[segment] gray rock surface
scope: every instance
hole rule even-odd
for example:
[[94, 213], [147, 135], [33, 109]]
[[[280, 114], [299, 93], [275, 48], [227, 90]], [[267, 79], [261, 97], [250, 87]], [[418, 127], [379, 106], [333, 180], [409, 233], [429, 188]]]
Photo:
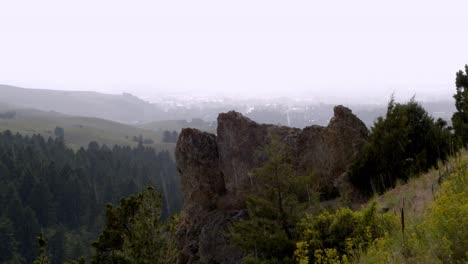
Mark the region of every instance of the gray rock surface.
[[339, 188], [348, 188], [346, 172], [353, 158], [367, 138], [368, 131], [364, 123], [360, 120], [345, 106], [335, 106], [334, 115], [327, 127], [313, 126], [301, 130], [282, 126], [259, 124], [234, 111], [218, 115], [218, 126], [216, 135], [189, 128], [182, 130], [176, 148], [176, 158], [178, 171], [181, 177], [182, 190], [184, 194], [184, 215], [179, 225], [178, 237], [181, 250], [178, 263], [240, 263], [242, 256], [238, 250], [229, 245], [229, 238], [226, 234], [229, 224], [245, 217], [245, 197], [252, 192], [252, 179], [249, 173], [252, 169], [261, 166], [262, 161], [257, 151], [268, 142], [273, 133], [279, 135], [280, 139], [289, 145], [294, 165], [300, 173], [312, 173], [317, 180], [317, 190], [327, 193], [339, 193], [344, 191]]

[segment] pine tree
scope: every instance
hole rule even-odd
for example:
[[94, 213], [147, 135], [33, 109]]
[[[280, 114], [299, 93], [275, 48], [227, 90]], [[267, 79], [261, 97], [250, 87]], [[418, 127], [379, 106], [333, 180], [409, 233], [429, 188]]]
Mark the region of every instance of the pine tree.
[[47, 250], [47, 242], [42, 233], [40, 233], [40, 234], [37, 238], [38, 246], [39, 244], [40, 253], [38, 257], [34, 260], [33, 264], [50, 264], [50, 261]]
[[456, 94], [454, 95], [456, 110], [452, 117], [452, 122], [455, 133], [458, 138], [463, 146], [466, 147], [468, 146], [468, 65], [465, 65], [465, 73], [460, 70], [456, 75]]
[[307, 192], [304, 177], [295, 174], [289, 159], [289, 150], [286, 144], [282, 143], [277, 135], [273, 135], [270, 143], [259, 153], [267, 159], [262, 166], [254, 170], [253, 173], [257, 188], [256, 194], [249, 197], [247, 201], [248, 219], [235, 223], [231, 229], [233, 243], [242, 249], [246, 255], [245, 263], [293, 263], [291, 258], [295, 249], [296, 225], [304, 210], [304, 206], [310, 201], [298, 199]]
[[175, 258], [175, 243], [170, 226], [160, 220], [161, 214], [162, 199], [161, 194], [150, 186], [146, 191], [121, 200], [120, 205], [116, 207], [109, 205], [106, 210], [106, 224], [103, 231], [98, 240], [92, 245], [95, 249], [95, 253], [92, 259], [92, 263], [140, 263], [144, 264], [148, 263], [173, 263]]
[[1, 240], [0, 247], [0, 263], [6, 263], [12, 260], [17, 252], [17, 243], [14, 237], [14, 228], [12, 223], [9, 219], [5, 217], [1, 217], [0, 220], [0, 242]]
[[443, 120], [435, 121], [419, 103], [413, 98], [405, 104], [395, 103], [392, 97], [388, 105], [385, 117], [379, 117], [371, 130], [369, 140], [363, 147], [351, 166], [350, 175], [351, 182], [365, 194], [381, 193], [388, 188], [393, 188], [396, 184], [398, 179], [405, 181], [410, 177], [437, 165], [438, 160], [445, 161], [450, 153], [450, 132]]
[[49, 246], [51, 263], [63, 263], [64, 260], [77, 259], [82, 256], [87, 257], [91, 255], [90, 241], [99, 235], [104, 224], [106, 203], [117, 203], [120, 198], [131, 195], [141, 191], [152, 182], [162, 191], [162, 176], [166, 185], [165, 209], [162, 219], [167, 219], [170, 213], [180, 210], [183, 202], [174, 162], [168, 151], [157, 153], [154, 149], [141, 146], [137, 148], [125, 147], [117, 147], [109, 148], [92, 141], [87, 149], [82, 148], [76, 152], [67, 148], [63, 141], [51, 139], [45, 140], [41, 135], [24, 136], [7, 131], [0, 133], [0, 228], [5, 232], [0, 232], [4, 239], [0, 248], [0, 263], [9, 263], [11, 258], [14, 263], [32, 263], [39, 254], [39, 249], [34, 237], [43, 229], [50, 235]]

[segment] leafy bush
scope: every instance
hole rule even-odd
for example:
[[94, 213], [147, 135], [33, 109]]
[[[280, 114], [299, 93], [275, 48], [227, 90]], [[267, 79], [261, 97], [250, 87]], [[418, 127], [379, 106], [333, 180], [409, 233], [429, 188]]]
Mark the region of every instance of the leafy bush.
[[459, 260], [466, 258], [466, 254], [468, 251], [468, 170], [465, 164], [460, 164], [458, 170], [449, 177], [449, 181], [443, 182], [440, 193], [433, 205], [428, 208], [425, 215], [425, 219], [422, 224], [422, 229], [426, 231], [428, 235], [428, 240], [430, 246], [440, 259], [448, 261]]
[[358, 212], [354, 212], [350, 209], [346, 208], [341, 208], [333, 213], [325, 211], [316, 216], [308, 215], [300, 222], [299, 227], [301, 238], [296, 244], [295, 256], [299, 263], [346, 263], [357, 256], [362, 251], [372, 244], [375, 239], [383, 236], [391, 230], [397, 228], [397, 220], [395, 216], [391, 214], [382, 214], [377, 211], [377, 206], [374, 201], [369, 206]]

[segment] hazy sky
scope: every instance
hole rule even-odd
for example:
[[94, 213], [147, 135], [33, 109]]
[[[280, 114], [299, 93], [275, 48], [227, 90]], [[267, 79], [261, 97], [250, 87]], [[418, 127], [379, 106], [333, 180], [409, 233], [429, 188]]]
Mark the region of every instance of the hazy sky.
[[386, 99], [393, 90], [399, 95], [424, 94], [441, 95], [454, 93], [454, 73], [468, 63], [468, 32], [467, 19], [468, 1], [393, 0], [389, 1], [272, 1], [221, 1], [144, 1], [92, 0], [69, 1], [5, 0], [0, 2], [0, 83], [26, 87], [71, 90], [93, 90], [107, 92], [127, 91], [147, 98], [156, 97], [161, 91], [183, 93], [263, 95], [309, 95], [323, 98], [335, 96], [371, 98], [384, 95]]

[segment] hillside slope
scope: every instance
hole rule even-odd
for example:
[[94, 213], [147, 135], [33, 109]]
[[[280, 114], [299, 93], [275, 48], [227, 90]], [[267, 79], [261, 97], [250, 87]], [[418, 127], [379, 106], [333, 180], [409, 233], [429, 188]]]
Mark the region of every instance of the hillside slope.
[[389, 213], [397, 218], [399, 223], [398, 227], [385, 234], [383, 237], [376, 239], [366, 251], [361, 253], [355, 263], [465, 263], [468, 257], [468, 155], [465, 151], [461, 156], [453, 158], [444, 166], [438, 170], [434, 170], [411, 180], [406, 184], [401, 185], [377, 198], [377, 202], [393, 213]]
[[105, 144], [109, 146], [117, 145], [130, 146], [135, 146], [139, 143], [133, 139], [141, 135], [143, 139], [148, 139], [154, 142], [144, 145], [153, 147], [159, 150], [170, 150], [171, 154], [175, 144], [169, 143], [161, 143], [161, 133], [99, 118], [71, 116], [62, 114], [55, 112], [47, 112], [29, 109], [14, 110], [17, 115], [12, 119], [0, 119], [0, 131], [9, 130], [27, 135], [40, 134], [46, 137], [55, 137], [54, 130], [57, 126], [65, 129], [65, 142], [74, 149], [88, 145], [90, 141], [96, 141], [101, 144]]
[[457, 163], [461, 160], [468, 161], [468, 152], [464, 151], [460, 156], [455, 158], [453, 157], [445, 164], [440, 164], [438, 169], [433, 169], [417, 177], [410, 179], [407, 183], [397, 185], [394, 189], [390, 190], [376, 198], [378, 204], [386, 210], [397, 213], [403, 208], [407, 214], [408, 217], [415, 220], [419, 219], [429, 204], [433, 201], [439, 190], [441, 182], [453, 172], [457, 166]]
[[0, 102], [11, 104], [19, 108], [31, 108], [46, 111], [55, 111], [66, 114], [80, 116], [96, 117], [116, 121], [127, 123], [150, 121], [150, 117], [156, 110], [153, 105], [143, 100], [129, 94], [116, 95], [87, 91], [61, 91], [41, 89], [28, 89], [5, 85], [0, 85]]

